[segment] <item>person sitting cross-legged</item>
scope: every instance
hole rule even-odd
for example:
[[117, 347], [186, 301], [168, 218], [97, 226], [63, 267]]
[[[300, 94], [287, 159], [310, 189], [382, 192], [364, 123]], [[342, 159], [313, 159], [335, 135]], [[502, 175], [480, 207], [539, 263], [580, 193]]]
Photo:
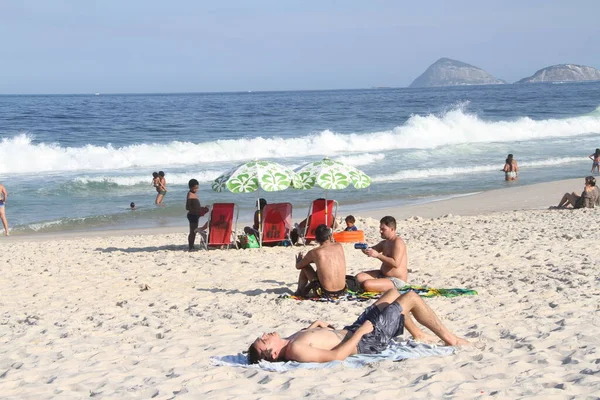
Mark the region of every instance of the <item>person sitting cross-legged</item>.
[[403, 333], [404, 325], [416, 340], [428, 341], [430, 337], [419, 329], [410, 316], [411, 313], [416, 320], [436, 334], [446, 345], [457, 346], [469, 344], [466, 339], [460, 338], [446, 328], [436, 315], [416, 293], [412, 292], [400, 295], [396, 289], [391, 289], [363, 312], [353, 324], [338, 330], [326, 322], [318, 320], [306, 328], [297, 332], [286, 338], [281, 337], [277, 332], [266, 333], [256, 339], [248, 348], [248, 361], [252, 364], [261, 360], [274, 361], [325, 362], [344, 359], [353, 354], [376, 354], [386, 349], [392, 338]]
[[[346, 271], [346, 263], [344, 251], [342, 245], [338, 243], [332, 242], [332, 230], [324, 224], [320, 224], [315, 231], [315, 236], [319, 246], [309, 251], [304, 257], [301, 251], [296, 258], [296, 268], [300, 270], [296, 295], [304, 297], [309, 296], [311, 289], [315, 295], [321, 297], [336, 297], [346, 293], [346, 283], [345, 279]], [[316, 264], [314, 269], [311, 264]]]

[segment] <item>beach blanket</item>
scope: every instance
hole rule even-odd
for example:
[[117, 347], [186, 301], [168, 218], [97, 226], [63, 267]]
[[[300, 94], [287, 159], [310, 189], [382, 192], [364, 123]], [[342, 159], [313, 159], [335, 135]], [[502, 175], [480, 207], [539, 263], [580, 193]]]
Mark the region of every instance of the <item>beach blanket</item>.
[[441, 346], [425, 344], [410, 340], [408, 341], [398, 342], [394, 341], [382, 352], [378, 354], [359, 354], [351, 356], [342, 361], [334, 361], [322, 363], [302, 363], [293, 361], [283, 362], [271, 362], [262, 360], [257, 364], [248, 364], [247, 356], [240, 353], [236, 355], [220, 356], [214, 356], [210, 358], [211, 364], [219, 366], [228, 366], [246, 368], [262, 369], [268, 371], [279, 372], [290, 371], [300, 369], [320, 369], [331, 368], [340, 365], [353, 368], [359, 368], [369, 364], [385, 360], [396, 361], [432, 356], [446, 356], [454, 353], [456, 348], [449, 346]]
[[[400, 290], [400, 295], [410, 291], [414, 291], [422, 297], [427, 297], [425, 298], [440, 296], [448, 298], [466, 295], [478, 295], [477, 291], [471, 289], [457, 288], [438, 289], [425, 286], [411, 285], [407, 285]], [[372, 299], [376, 299], [380, 297], [382, 293], [376, 292], [354, 292], [348, 290], [346, 293], [340, 296], [332, 298], [323, 298], [313, 297], [307, 298], [294, 295], [286, 294], [281, 295], [280, 298], [287, 298], [297, 300], [306, 300], [326, 302], [353, 301], [366, 301]]]

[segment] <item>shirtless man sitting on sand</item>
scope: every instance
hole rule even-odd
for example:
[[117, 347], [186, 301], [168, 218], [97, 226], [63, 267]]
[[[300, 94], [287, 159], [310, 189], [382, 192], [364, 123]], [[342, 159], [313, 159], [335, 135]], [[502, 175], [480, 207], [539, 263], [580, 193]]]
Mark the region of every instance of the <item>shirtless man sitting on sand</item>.
[[277, 332], [263, 334], [253, 342], [248, 351], [248, 363], [256, 363], [261, 360], [274, 361], [323, 362], [344, 359], [353, 354], [378, 354], [387, 347], [392, 338], [403, 333], [404, 326], [416, 340], [431, 340], [431, 336], [422, 332], [408, 315], [412, 313], [416, 320], [434, 332], [447, 345], [454, 346], [467, 345], [468, 341], [455, 335], [444, 326], [436, 315], [415, 292], [409, 292], [401, 296], [395, 289], [391, 289], [363, 312], [353, 324], [341, 330], [337, 330], [327, 323], [319, 320], [314, 322], [308, 327], [286, 338], [282, 338]]
[[[320, 224], [315, 231], [315, 236], [319, 246], [309, 251], [304, 257], [301, 251], [296, 258], [296, 268], [300, 270], [298, 282], [298, 288], [295, 294], [306, 298], [311, 290], [318, 296], [327, 297], [335, 297], [343, 294], [346, 290], [346, 284], [345, 280], [346, 270], [346, 262], [343, 247], [338, 243], [331, 242], [332, 230], [324, 224]], [[316, 267], [316, 271], [311, 265], [313, 262]]]
[[396, 221], [394, 217], [386, 216], [380, 220], [380, 234], [383, 241], [370, 248], [363, 250], [363, 253], [370, 257], [376, 258], [382, 262], [380, 270], [372, 270], [359, 273], [356, 277], [364, 291], [379, 292], [383, 292], [390, 289], [395, 288], [399, 290], [406, 286], [408, 281], [407, 258], [406, 244], [396, 233]]

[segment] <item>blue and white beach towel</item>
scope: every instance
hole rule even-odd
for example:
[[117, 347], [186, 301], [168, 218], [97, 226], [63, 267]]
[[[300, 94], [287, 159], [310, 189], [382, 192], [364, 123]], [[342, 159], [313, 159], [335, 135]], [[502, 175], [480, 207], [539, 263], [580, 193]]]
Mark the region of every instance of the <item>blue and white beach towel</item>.
[[299, 369], [318, 369], [329, 368], [341, 365], [348, 367], [359, 368], [372, 363], [387, 360], [395, 361], [432, 356], [446, 356], [454, 353], [456, 348], [449, 346], [439, 346], [426, 344], [410, 341], [398, 342], [393, 341], [386, 350], [378, 354], [363, 354], [353, 355], [342, 361], [334, 361], [323, 363], [302, 363], [293, 361], [283, 362], [270, 362], [262, 360], [257, 364], [248, 364], [247, 356], [240, 353], [236, 355], [220, 356], [214, 356], [210, 358], [213, 365], [222, 366], [227, 366], [262, 369], [268, 371], [281, 372]]

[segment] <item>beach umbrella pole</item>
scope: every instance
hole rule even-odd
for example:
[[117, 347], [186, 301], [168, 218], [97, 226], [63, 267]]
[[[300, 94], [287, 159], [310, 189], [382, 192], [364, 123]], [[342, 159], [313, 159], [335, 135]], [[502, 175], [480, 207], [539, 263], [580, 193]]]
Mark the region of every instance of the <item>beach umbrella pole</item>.
[[258, 191], [258, 196], [256, 201], [256, 205], [258, 213], [258, 236], [259, 247], [262, 247], [262, 213], [260, 207], [260, 188]]
[[327, 227], [329, 227], [328, 222], [328, 202], [327, 204], [328, 193], [326, 189], [325, 194], [325, 205], [324, 203], [325, 211], [325, 223]]

